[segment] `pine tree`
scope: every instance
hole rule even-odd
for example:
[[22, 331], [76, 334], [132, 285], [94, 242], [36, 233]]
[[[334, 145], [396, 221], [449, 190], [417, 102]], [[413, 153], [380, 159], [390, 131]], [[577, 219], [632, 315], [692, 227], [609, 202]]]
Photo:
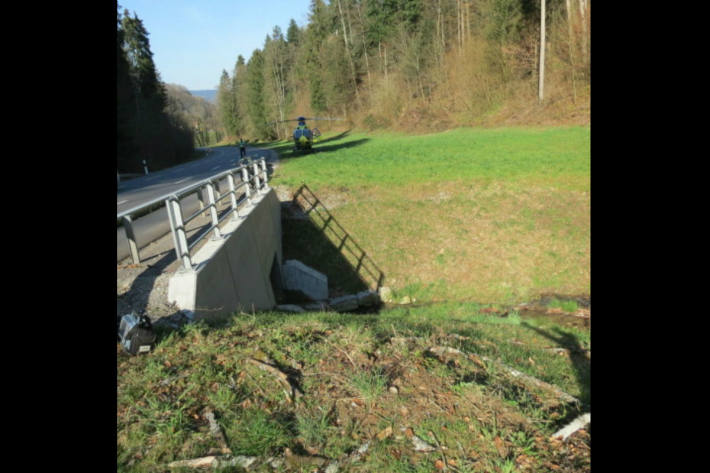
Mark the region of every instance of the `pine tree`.
[[121, 14], [117, 11], [117, 22], [116, 65], [117, 79], [116, 83], [117, 123], [116, 157], [118, 170], [122, 172], [128, 172], [131, 168], [131, 158], [137, 150], [134, 119], [134, 104], [136, 100], [130, 74], [130, 67], [123, 48], [124, 34], [121, 24]]
[[165, 91], [160, 81], [159, 75], [155, 67], [149, 41], [149, 34], [136, 14], [131, 18], [127, 9], [125, 10], [123, 19], [124, 47], [126, 54], [138, 92], [145, 101], [150, 103], [157, 110], [162, 110], [167, 103]]
[[[167, 98], [164, 86], [155, 67], [148, 37], [149, 34], [136, 14], [132, 16], [125, 10], [122, 18], [118, 15], [118, 39], [122, 52], [117, 55], [117, 79], [121, 86], [118, 109], [121, 114], [119, 125], [120, 138], [126, 140], [124, 145], [120, 145], [124, 166], [136, 171], [142, 170], [142, 161], [146, 160], [152, 169], [158, 169], [176, 164], [190, 157], [194, 148], [194, 137], [190, 127], [166, 112]], [[126, 146], [132, 149], [127, 152]], [[125, 60], [120, 59], [122, 53]]]
[[260, 138], [275, 138], [272, 132], [267, 125], [264, 102], [264, 60], [263, 53], [260, 49], [256, 49], [247, 63], [246, 80], [246, 104], [251, 128], [256, 136]]
[[291, 19], [287, 31], [286, 39], [289, 44], [295, 47], [299, 46], [301, 36], [301, 32], [299, 28], [294, 19]]
[[232, 87], [232, 82], [226, 70], [223, 69], [217, 93], [217, 103], [220, 117], [223, 126], [228, 136], [236, 137], [237, 133], [237, 119], [235, 111], [235, 98]]
[[234, 103], [234, 109], [236, 117], [235, 121], [237, 136], [245, 136], [247, 129], [247, 112], [245, 96], [246, 64], [243, 55], [238, 55], [237, 61], [234, 70], [232, 82], [232, 95]]

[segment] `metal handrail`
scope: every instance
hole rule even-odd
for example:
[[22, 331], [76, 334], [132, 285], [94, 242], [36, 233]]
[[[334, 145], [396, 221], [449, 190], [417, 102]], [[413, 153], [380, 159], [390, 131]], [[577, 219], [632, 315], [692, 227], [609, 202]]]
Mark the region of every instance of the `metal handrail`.
[[[247, 165], [240, 165], [242, 166], [225, 171], [220, 172], [220, 173], [184, 187], [176, 191], [167, 193], [162, 196], [127, 210], [121, 212], [117, 214], [117, 220], [119, 220], [126, 215], [132, 215], [146, 208], [165, 200], [168, 196], [173, 194], [183, 196], [188, 195], [187, 192], [191, 191], [195, 191], [202, 187], [206, 184], [215, 180], [218, 180], [224, 177], [228, 174], [232, 173], [247, 167]], [[258, 161], [264, 160], [264, 158], [260, 158]]]
[[[218, 226], [229, 214], [234, 214], [234, 218], [239, 218], [239, 205], [245, 201], [251, 204], [251, 186], [256, 193], [268, 191], [268, 175], [265, 158], [261, 157], [249, 164], [227, 170], [154, 199], [133, 208], [117, 213], [117, 221], [122, 222], [125, 230], [131, 256], [134, 264], [140, 263], [140, 256], [133, 229], [133, 216], [161, 202], [165, 204], [177, 258], [182, 259], [185, 268], [191, 268], [190, 250], [210, 232], [214, 232], [214, 240], [222, 237]], [[186, 236], [185, 225], [208, 210], [212, 219], [210, 227], [188, 246]], [[200, 209], [185, 220], [182, 216], [181, 199], [195, 193], [200, 193]], [[220, 218], [217, 214], [217, 204], [227, 197], [231, 196], [231, 209]], [[224, 176], [228, 179], [229, 190], [215, 199], [215, 186]], [[235, 193], [245, 186], [245, 198], [240, 201]], [[205, 205], [202, 195], [203, 188], [207, 190], [209, 203]], [[234, 178], [236, 173], [242, 181], [235, 185]]]

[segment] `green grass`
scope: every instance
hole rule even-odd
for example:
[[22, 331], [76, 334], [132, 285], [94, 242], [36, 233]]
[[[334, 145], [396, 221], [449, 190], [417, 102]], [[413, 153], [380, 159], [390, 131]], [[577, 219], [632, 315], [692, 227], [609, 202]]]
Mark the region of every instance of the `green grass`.
[[588, 127], [534, 129], [520, 128], [484, 129], [458, 129], [442, 133], [416, 136], [387, 133], [370, 134], [356, 133], [316, 146], [316, 153], [290, 158], [291, 154], [282, 147], [283, 168], [278, 177], [281, 184], [296, 186], [305, 181], [314, 189], [339, 186], [352, 187], [380, 185], [401, 187], [413, 184], [474, 180], [486, 183], [498, 180], [528, 180], [563, 185], [567, 188], [588, 190], [590, 167], [590, 131]]
[[[424, 440], [434, 445], [431, 430], [463, 471], [502, 468], [511, 457], [500, 457], [495, 443], [503, 439], [509, 451], [544, 460], [552, 454], [532, 438], [546, 438], [565, 417], [579, 412], [555, 406], [543, 391], [523, 387], [490, 362], [484, 370], [461, 358], [457, 364], [441, 362], [425, 355], [427, 347], [444, 345], [497, 360], [537, 378], [556, 385], [589, 405], [589, 361], [557, 355], [545, 349], [551, 346], [589, 346], [589, 332], [513, 313], [505, 317], [486, 312], [488, 305], [473, 303], [453, 303], [388, 310], [377, 314], [304, 313], [300, 314], [266, 313], [237, 315], [209, 325], [202, 322], [162, 336], [154, 352], [147, 356], [131, 357], [118, 353], [118, 465], [120, 471], [161, 471], [169, 461], [201, 457], [217, 445], [200, 414], [206, 406], [212, 409], [233, 453], [263, 457], [282, 455], [286, 447], [297, 453], [307, 447], [333, 460], [347, 455], [390, 425], [393, 435], [375, 442], [360, 466], [365, 471], [431, 471], [437, 455], [407, 457], [410, 447], [399, 428], [407, 425]], [[297, 366], [303, 395], [297, 404], [289, 403], [277, 379], [244, 360], [266, 357], [283, 366]], [[443, 397], [460, 406], [454, 415], [426, 401]], [[392, 343], [392, 337], [418, 337], [412, 346]], [[531, 420], [530, 426], [522, 430], [514, 419], [521, 415]], [[387, 388], [393, 381], [400, 384], [399, 394], [390, 393]], [[482, 457], [473, 463], [468, 454], [471, 447]], [[362, 407], [349, 406], [354, 397], [364, 401]]]
[[554, 299], [548, 303], [548, 307], [553, 308], [559, 308], [565, 312], [572, 313], [578, 310], [578, 304], [574, 301], [567, 301]]
[[[588, 127], [551, 128], [461, 129], [419, 136], [356, 133], [326, 138], [315, 153], [292, 157], [288, 143], [271, 145], [281, 153], [282, 161], [271, 183], [293, 191], [304, 181], [386, 276], [385, 282], [399, 298], [406, 296], [420, 301], [468, 301], [510, 303], [529, 301], [543, 294], [588, 295], [590, 291], [590, 131]], [[336, 259], [322, 250], [310, 265], [351, 288], [357, 284], [343, 277], [349, 273], [329, 267]], [[300, 228], [293, 234], [306, 234]], [[331, 250], [338, 243], [332, 239]]]
[[357, 373], [352, 377], [351, 382], [358, 395], [366, 401], [366, 402], [371, 403], [379, 398], [384, 392], [386, 388], [386, 380], [381, 369], [379, 368], [374, 368], [374, 369]]

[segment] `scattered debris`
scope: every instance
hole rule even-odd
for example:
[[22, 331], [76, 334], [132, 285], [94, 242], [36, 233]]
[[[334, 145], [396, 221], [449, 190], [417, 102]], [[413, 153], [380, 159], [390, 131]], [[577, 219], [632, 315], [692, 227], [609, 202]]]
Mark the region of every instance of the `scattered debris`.
[[194, 459], [174, 461], [165, 465], [169, 468], [220, 468], [237, 466], [248, 470], [258, 459], [257, 457], [223, 455], [225, 456], [208, 456]]
[[388, 426], [388, 427], [378, 433], [376, 437], [380, 441], [391, 436], [393, 432], [392, 426]]
[[516, 370], [498, 361], [485, 356], [478, 355], [473, 353], [468, 354], [454, 348], [445, 346], [437, 346], [428, 348], [427, 352], [432, 354], [440, 361], [447, 363], [446, 355], [453, 355], [464, 356], [485, 368], [481, 360], [491, 363], [506, 371], [510, 375], [526, 383], [545, 390], [553, 392], [559, 399], [571, 404], [581, 405], [581, 401], [563, 391], [555, 386]]
[[340, 467], [360, 460], [364, 454], [368, 451], [370, 445], [370, 441], [366, 441], [365, 443], [361, 445], [358, 449], [351, 454], [345, 458], [341, 460], [334, 460], [329, 463], [323, 471], [323, 473], [336, 473]]
[[565, 392], [555, 386], [516, 370], [500, 362], [484, 356], [479, 356], [480, 358], [501, 368], [508, 372], [512, 376], [519, 379], [524, 382], [554, 393], [559, 399], [571, 404], [582, 405], [581, 401]]
[[271, 363], [253, 358], [247, 358], [246, 361], [275, 376], [280, 383], [287, 389], [287, 395], [290, 390], [289, 401], [295, 402], [302, 393], [299, 387], [293, 383], [288, 375], [276, 367], [276, 364], [272, 362]]
[[415, 436], [412, 437], [412, 442], [414, 446], [414, 450], [418, 452], [430, 452], [435, 450], [435, 447], [432, 446], [421, 439], [415, 435]]
[[586, 413], [581, 415], [576, 418], [566, 426], [561, 429], [553, 434], [551, 438], [556, 438], [561, 437], [561, 440], [565, 440], [571, 435], [580, 429], [591, 423], [591, 413]]
[[214, 414], [209, 407], [204, 409], [204, 417], [208, 420], [210, 427], [210, 432], [217, 440], [220, 446], [220, 453], [224, 455], [231, 455], [233, 452], [228, 446], [226, 439], [223, 432], [220, 427], [217, 423], [215, 419]]

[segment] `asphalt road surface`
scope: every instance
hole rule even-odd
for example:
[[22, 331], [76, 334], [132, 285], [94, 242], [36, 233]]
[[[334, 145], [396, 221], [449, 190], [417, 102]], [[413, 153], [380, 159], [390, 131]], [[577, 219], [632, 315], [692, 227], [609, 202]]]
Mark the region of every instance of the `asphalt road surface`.
[[[118, 186], [117, 199], [117, 213], [137, 207], [152, 200], [176, 191], [226, 170], [239, 166], [240, 155], [238, 147], [226, 146], [224, 147], [210, 148], [206, 157], [136, 178], [120, 182]], [[166, 208], [163, 206], [152, 213], [134, 220], [133, 227], [138, 247], [141, 248], [170, 231]], [[117, 231], [117, 261], [121, 261], [130, 255], [124, 230], [121, 226]], [[276, 152], [247, 147], [247, 155], [254, 160], [265, 156], [267, 163], [274, 163], [276, 159]], [[200, 207], [196, 194], [181, 200], [184, 217], [190, 215]], [[228, 188], [225, 178], [218, 186], [223, 193]]]

